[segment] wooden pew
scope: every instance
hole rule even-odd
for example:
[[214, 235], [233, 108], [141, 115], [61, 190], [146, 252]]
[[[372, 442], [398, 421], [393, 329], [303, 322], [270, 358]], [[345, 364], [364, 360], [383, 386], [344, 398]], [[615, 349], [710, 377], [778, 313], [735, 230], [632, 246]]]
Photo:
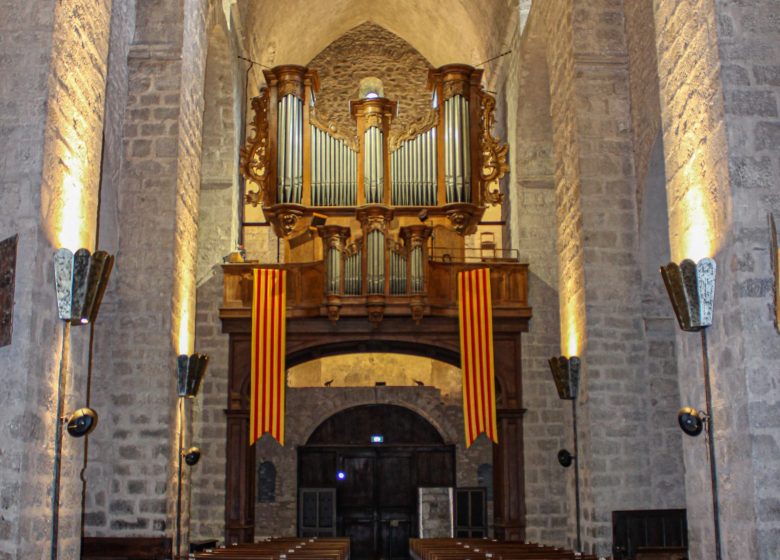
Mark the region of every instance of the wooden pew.
[[410, 549], [411, 557], [415, 560], [473, 560], [482, 559], [505, 560], [595, 560], [595, 556], [587, 555], [578, 555], [571, 551], [548, 546], [544, 546], [533, 543], [505, 542], [488, 539], [410, 539]]
[[272, 539], [251, 544], [244, 544], [196, 553], [190, 557], [197, 559], [252, 560], [278, 560], [283, 559], [296, 560], [349, 560], [349, 538], [302, 538], [286, 537]]

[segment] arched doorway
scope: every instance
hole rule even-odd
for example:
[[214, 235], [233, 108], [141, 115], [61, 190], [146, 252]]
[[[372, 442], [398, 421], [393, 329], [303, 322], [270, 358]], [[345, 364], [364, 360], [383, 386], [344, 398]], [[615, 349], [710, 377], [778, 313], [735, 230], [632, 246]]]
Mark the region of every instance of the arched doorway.
[[437, 429], [420, 415], [402, 406], [383, 404], [369, 404], [346, 409], [330, 417], [314, 430], [306, 444], [298, 449], [299, 526], [298, 531], [301, 536], [334, 535], [351, 537], [351, 556], [358, 558], [408, 558], [408, 539], [416, 535], [417, 519], [417, 488], [422, 487], [455, 486], [455, 446], [446, 444]]

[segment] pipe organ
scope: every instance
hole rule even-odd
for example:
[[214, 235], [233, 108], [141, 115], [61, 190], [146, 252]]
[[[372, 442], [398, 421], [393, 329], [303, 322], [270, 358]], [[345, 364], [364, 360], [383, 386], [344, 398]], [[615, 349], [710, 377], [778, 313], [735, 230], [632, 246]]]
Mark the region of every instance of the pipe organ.
[[[401, 304], [410, 307], [416, 320], [425, 315], [429, 256], [432, 243], [454, 245], [452, 254], [462, 253], [466, 237], [475, 233], [488, 207], [502, 202], [498, 183], [507, 171], [507, 147], [493, 137], [495, 99], [482, 89], [482, 70], [456, 64], [430, 70], [428, 80], [431, 97], [430, 111], [402, 129], [392, 123], [397, 114], [397, 102], [374, 94], [349, 102], [355, 130], [342, 131], [317, 111], [316, 99], [320, 86], [316, 71], [300, 66], [281, 66], [265, 71], [266, 86], [252, 102], [254, 112], [253, 131], [241, 153], [241, 170], [247, 184], [246, 204], [259, 207], [285, 245], [285, 263], [323, 261], [325, 273], [323, 304], [334, 321], [356, 303], [369, 307], [369, 317], [381, 317], [389, 305]], [[312, 224], [315, 213], [325, 215], [326, 225]]]

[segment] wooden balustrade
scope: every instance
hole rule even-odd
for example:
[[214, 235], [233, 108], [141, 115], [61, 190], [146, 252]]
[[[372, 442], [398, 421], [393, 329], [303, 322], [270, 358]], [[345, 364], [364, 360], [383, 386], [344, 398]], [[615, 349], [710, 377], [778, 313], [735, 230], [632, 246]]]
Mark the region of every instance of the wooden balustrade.
[[[375, 314], [376, 300], [364, 290], [361, 295], [349, 295], [345, 293], [344, 282], [339, 282], [339, 293], [332, 293], [327, 288], [326, 262], [320, 261], [309, 263], [280, 264], [261, 265], [268, 268], [283, 268], [287, 270], [287, 301], [289, 318], [327, 316], [335, 320], [340, 316], [369, 316], [372, 309]], [[481, 263], [444, 263], [425, 260], [423, 263], [425, 281], [421, 292], [413, 294], [413, 283], [407, 280], [405, 293], [399, 294], [393, 288], [388, 275], [383, 294], [383, 315], [410, 316], [418, 320], [425, 316], [457, 317], [457, 272], [484, 267]], [[491, 287], [494, 317], [531, 317], [527, 299], [527, 265], [509, 262], [503, 263], [490, 262]], [[253, 263], [224, 264], [224, 290], [221, 314], [222, 318], [237, 318], [248, 317], [251, 313], [253, 276], [252, 270], [261, 266]], [[333, 317], [332, 305], [339, 305], [339, 314]], [[364, 271], [362, 285], [367, 284]]]

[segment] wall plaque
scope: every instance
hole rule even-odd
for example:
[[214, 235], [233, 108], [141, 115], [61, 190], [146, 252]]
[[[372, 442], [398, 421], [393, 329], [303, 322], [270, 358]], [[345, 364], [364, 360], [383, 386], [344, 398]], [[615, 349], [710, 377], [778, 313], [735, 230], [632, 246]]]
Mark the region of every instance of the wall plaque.
[[11, 237], [0, 242], [0, 347], [11, 345], [12, 333], [15, 280], [15, 271], [18, 234]]

